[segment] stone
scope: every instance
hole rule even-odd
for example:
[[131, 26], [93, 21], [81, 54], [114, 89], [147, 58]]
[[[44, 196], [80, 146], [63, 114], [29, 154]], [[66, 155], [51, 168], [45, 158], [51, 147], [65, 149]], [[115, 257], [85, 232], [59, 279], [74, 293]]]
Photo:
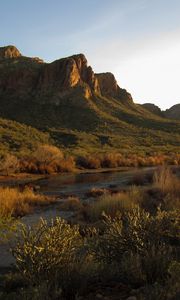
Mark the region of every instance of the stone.
[[21, 53], [19, 51], [15, 46], [9, 45], [10, 46], [0, 47], [0, 59], [14, 58], [21, 57]]

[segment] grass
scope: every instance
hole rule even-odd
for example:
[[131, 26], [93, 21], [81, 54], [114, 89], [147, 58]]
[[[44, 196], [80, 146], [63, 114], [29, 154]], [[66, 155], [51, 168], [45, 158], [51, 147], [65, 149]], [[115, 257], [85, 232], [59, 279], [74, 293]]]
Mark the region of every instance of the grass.
[[110, 195], [104, 195], [100, 197], [91, 205], [87, 209], [87, 214], [90, 221], [96, 221], [100, 219], [104, 213], [113, 217], [116, 215], [117, 211], [122, 211], [126, 210], [127, 211], [132, 209], [133, 207], [133, 202], [127, 193], [118, 193], [118, 194]]
[[79, 198], [77, 197], [69, 197], [63, 201], [60, 205], [60, 210], [67, 211], [76, 211], [81, 210], [83, 206]]
[[28, 188], [21, 192], [18, 189], [14, 188], [2, 188], [1, 186], [0, 191], [0, 211], [2, 216], [6, 216], [10, 215], [16, 217], [22, 216], [31, 212], [33, 212], [32, 211], [34, 207], [43, 206], [52, 203], [54, 200], [50, 198], [43, 195], [34, 193], [31, 189]]
[[173, 174], [171, 169], [167, 166], [164, 166], [154, 173], [154, 178], [153, 183], [155, 187], [160, 189], [163, 193], [169, 194], [178, 195], [180, 196], [180, 180], [177, 176]]

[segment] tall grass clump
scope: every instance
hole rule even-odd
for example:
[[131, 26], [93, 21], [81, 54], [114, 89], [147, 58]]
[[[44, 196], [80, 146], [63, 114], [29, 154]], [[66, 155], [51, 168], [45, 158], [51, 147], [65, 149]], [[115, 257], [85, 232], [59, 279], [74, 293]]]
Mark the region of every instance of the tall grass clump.
[[162, 166], [164, 167], [159, 168], [159, 170], [154, 173], [154, 177], [153, 180], [154, 186], [161, 190], [163, 193], [180, 194], [180, 180], [172, 173], [171, 169], [167, 166]]
[[128, 211], [132, 209], [134, 204], [128, 194], [124, 193], [117, 193], [119, 194], [110, 195], [106, 194], [98, 198], [88, 209], [88, 216], [91, 221], [95, 221], [100, 219], [102, 214], [104, 213], [112, 217], [114, 217], [118, 211]]
[[5, 188], [1, 187], [0, 190], [0, 210], [2, 215], [5, 216], [11, 215], [15, 217], [24, 215], [31, 212], [33, 207], [41, 205], [45, 205], [53, 201], [53, 200], [43, 195], [34, 193], [31, 189], [28, 188], [23, 191], [22, 192], [15, 188]]

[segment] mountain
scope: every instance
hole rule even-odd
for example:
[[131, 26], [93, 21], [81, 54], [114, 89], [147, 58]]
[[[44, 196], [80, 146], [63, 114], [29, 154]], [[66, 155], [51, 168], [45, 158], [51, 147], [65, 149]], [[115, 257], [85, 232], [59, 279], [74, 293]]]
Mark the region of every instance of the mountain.
[[94, 73], [92, 67], [88, 65], [86, 57], [82, 54], [75, 55], [65, 58], [59, 59], [51, 63], [46, 63], [41, 59], [37, 57], [31, 58], [23, 56], [15, 46], [0, 47], [0, 117], [16, 121], [31, 126], [49, 133], [52, 139], [60, 146], [79, 151], [105, 151], [108, 149], [120, 149], [120, 151], [139, 151], [164, 150], [176, 149], [180, 144], [180, 122], [166, 119], [143, 107], [134, 103], [131, 95], [124, 89], [119, 86], [113, 74], [108, 72], [99, 74]]
[[164, 111], [163, 111], [157, 106], [151, 103], [144, 103], [146, 104], [142, 104], [142, 107], [146, 109], [154, 114], [165, 118], [177, 120], [180, 120], [180, 104], [177, 104], [168, 109]]
[[158, 106], [151, 103], [146, 103], [142, 104], [142, 106], [143, 107], [154, 114], [160, 116], [160, 117], [164, 117], [163, 113], [159, 107]]
[[177, 104], [173, 106], [165, 111], [164, 112], [165, 117], [171, 119], [175, 119], [180, 120], [180, 104]]

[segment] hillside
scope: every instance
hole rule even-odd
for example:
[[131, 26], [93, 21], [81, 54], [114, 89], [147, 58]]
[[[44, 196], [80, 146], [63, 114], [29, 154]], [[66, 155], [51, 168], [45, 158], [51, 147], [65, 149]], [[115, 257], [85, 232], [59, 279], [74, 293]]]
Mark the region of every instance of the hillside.
[[35, 129], [29, 126], [24, 125], [17, 122], [0, 118], [0, 155], [9, 152], [15, 152], [21, 154], [27, 154], [29, 150], [31, 151], [37, 147], [37, 144], [42, 143], [47, 143], [49, 142], [49, 138], [48, 134], [46, 134]]
[[87, 60], [83, 54], [74, 55], [70, 57], [57, 60], [51, 63], [45, 63], [39, 58], [29, 58], [22, 55], [16, 47], [12, 46], [0, 47], [0, 117], [16, 121], [36, 128], [40, 130], [47, 131], [55, 142], [62, 147], [66, 147], [70, 151], [80, 152], [103, 151], [116, 148], [122, 151], [155, 151], [159, 150], [168, 151], [178, 151], [180, 144], [180, 122], [172, 120], [168, 120], [149, 111], [141, 106], [134, 103], [132, 97], [126, 90], [119, 87], [113, 74], [107, 73], [95, 74], [90, 66], [88, 66]]
[[171, 119], [175, 119], [180, 120], [180, 104], [177, 104], [168, 109], [164, 112], [165, 116], [166, 117]]
[[146, 109], [150, 112], [152, 112], [152, 113], [161, 117], [175, 120], [180, 120], [180, 104], [177, 104], [168, 109], [167, 109], [164, 111], [162, 110], [157, 106], [151, 103], [144, 103], [146, 104], [142, 104], [142, 107]]

